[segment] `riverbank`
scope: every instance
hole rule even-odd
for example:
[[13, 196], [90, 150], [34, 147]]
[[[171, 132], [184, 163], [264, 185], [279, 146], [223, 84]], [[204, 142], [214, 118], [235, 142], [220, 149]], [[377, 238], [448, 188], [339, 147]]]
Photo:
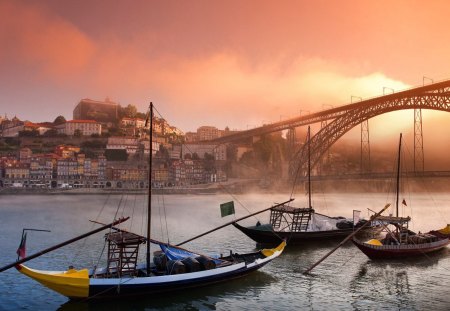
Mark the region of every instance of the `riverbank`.
[[[205, 185], [199, 185], [183, 187], [176, 187], [156, 188], [151, 191], [155, 194], [193, 194], [197, 195], [204, 194], [211, 194], [232, 193], [236, 194], [249, 193], [306, 193], [307, 185], [306, 181], [299, 182], [295, 189], [292, 189], [292, 185], [284, 181], [279, 181], [263, 184], [258, 180], [231, 180], [227, 182]], [[313, 192], [335, 193], [374, 192], [392, 192], [393, 182], [389, 179], [343, 179], [341, 180], [312, 180], [312, 186]], [[90, 194], [100, 195], [105, 194], [146, 194], [148, 189], [118, 188], [87, 188], [65, 189], [20, 188], [0, 188], [0, 195], [37, 195], [41, 194], [46, 195], [61, 194], [65, 195]], [[416, 178], [410, 178], [403, 186], [404, 191], [409, 192], [450, 192], [450, 177], [444, 177], [422, 178], [418, 177]]]

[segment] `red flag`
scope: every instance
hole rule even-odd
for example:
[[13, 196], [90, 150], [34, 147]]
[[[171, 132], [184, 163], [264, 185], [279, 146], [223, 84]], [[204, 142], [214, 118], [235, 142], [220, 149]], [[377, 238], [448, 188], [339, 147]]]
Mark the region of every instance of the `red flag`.
[[19, 259], [27, 257], [26, 256], [26, 239], [27, 233], [24, 233], [21, 240], [19, 247], [16, 252], [19, 258]]
[[403, 206], [404, 205], [407, 206], [407, 204], [404, 198], [402, 201]]

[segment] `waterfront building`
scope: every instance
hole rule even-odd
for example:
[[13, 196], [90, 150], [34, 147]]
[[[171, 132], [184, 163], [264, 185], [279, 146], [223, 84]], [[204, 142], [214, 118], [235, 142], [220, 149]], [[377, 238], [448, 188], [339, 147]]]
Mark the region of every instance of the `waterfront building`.
[[58, 185], [60, 182], [67, 183], [73, 183], [73, 180], [77, 179], [78, 173], [78, 162], [76, 158], [62, 158], [57, 160], [57, 168], [56, 173], [58, 181]]
[[[98, 178], [97, 179], [101, 182], [103, 182], [105, 179], [106, 181], [106, 174], [107, 160], [105, 156], [103, 155], [99, 155], [97, 158], [97, 174]], [[94, 169], [95, 163], [93, 163], [93, 168], [91, 168], [95, 171]]]
[[14, 187], [21, 188], [27, 185], [29, 181], [30, 176], [30, 172], [29, 165], [16, 162], [11, 163], [4, 165], [4, 172], [3, 187]]
[[83, 154], [79, 153], [81, 154], [77, 154], [76, 158], [77, 160], [77, 174], [80, 178], [84, 178], [85, 158], [85, 154]]
[[168, 164], [161, 159], [155, 159], [153, 163], [152, 172], [152, 178], [153, 186], [156, 187], [161, 187], [168, 186], [170, 181], [169, 174]]
[[53, 159], [54, 159], [52, 155], [42, 155], [33, 155], [30, 157], [29, 172], [29, 179], [28, 186], [34, 188], [34, 187], [41, 188], [51, 188], [54, 170], [54, 163]]
[[184, 186], [200, 184], [209, 182], [210, 177], [208, 172], [206, 172], [203, 166], [202, 161], [194, 160], [181, 160], [179, 161], [174, 161], [170, 167], [168, 171], [169, 175], [169, 181], [172, 185], [179, 186]]

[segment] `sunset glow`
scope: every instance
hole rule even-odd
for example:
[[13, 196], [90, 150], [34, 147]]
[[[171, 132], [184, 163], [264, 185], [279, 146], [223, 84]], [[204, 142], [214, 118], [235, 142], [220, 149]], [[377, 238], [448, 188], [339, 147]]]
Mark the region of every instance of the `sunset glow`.
[[221, 128], [244, 129], [298, 115], [302, 111], [312, 112], [349, 103], [352, 95], [364, 98], [382, 95], [384, 86], [396, 91], [422, 84], [424, 76], [437, 80], [450, 78], [448, 58], [450, 51], [445, 29], [450, 27], [447, 14], [450, 4], [446, 1], [435, 1], [425, 4], [419, 1], [285, 1], [281, 3], [270, 1], [108, 1], [18, 1], [0, 0], [0, 45], [1, 93], [0, 113], [34, 121], [51, 121], [60, 114], [71, 118], [73, 108], [82, 97], [101, 101], [107, 97], [123, 105], [134, 104], [143, 112], [150, 101], [155, 102], [165, 117], [186, 132], [203, 125], [213, 125]]

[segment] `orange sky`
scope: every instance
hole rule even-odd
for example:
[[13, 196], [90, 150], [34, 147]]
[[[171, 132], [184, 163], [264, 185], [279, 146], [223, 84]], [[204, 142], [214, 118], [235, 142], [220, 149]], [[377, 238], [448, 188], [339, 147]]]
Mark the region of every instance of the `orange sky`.
[[[83, 98], [102, 100], [107, 97], [123, 105], [134, 104], [143, 112], [152, 100], [165, 118], [185, 131], [191, 131], [202, 125], [214, 125], [220, 128], [244, 129], [305, 113], [350, 103], [350, 96], [370, 97], [382, 94], [383, 86], [398, 90], [422, 84], [424, 76], [439, 80], [450, 78], [450, 44], [448, 38], [450, 2], [446, 1], [239, 1], [169, 1], [130, 1], [42, 0], [18, 1], [0, 0], [0, 113], [34, 121], [52, 121], [60, 114], [71, 120], [73, 107]], [[412, 130], [412, 113], [403, 115]], [[374, 126], [383, 131], [382, 122], [374, 120]], [[398, 132], [388, 134], [397, 138]]]

